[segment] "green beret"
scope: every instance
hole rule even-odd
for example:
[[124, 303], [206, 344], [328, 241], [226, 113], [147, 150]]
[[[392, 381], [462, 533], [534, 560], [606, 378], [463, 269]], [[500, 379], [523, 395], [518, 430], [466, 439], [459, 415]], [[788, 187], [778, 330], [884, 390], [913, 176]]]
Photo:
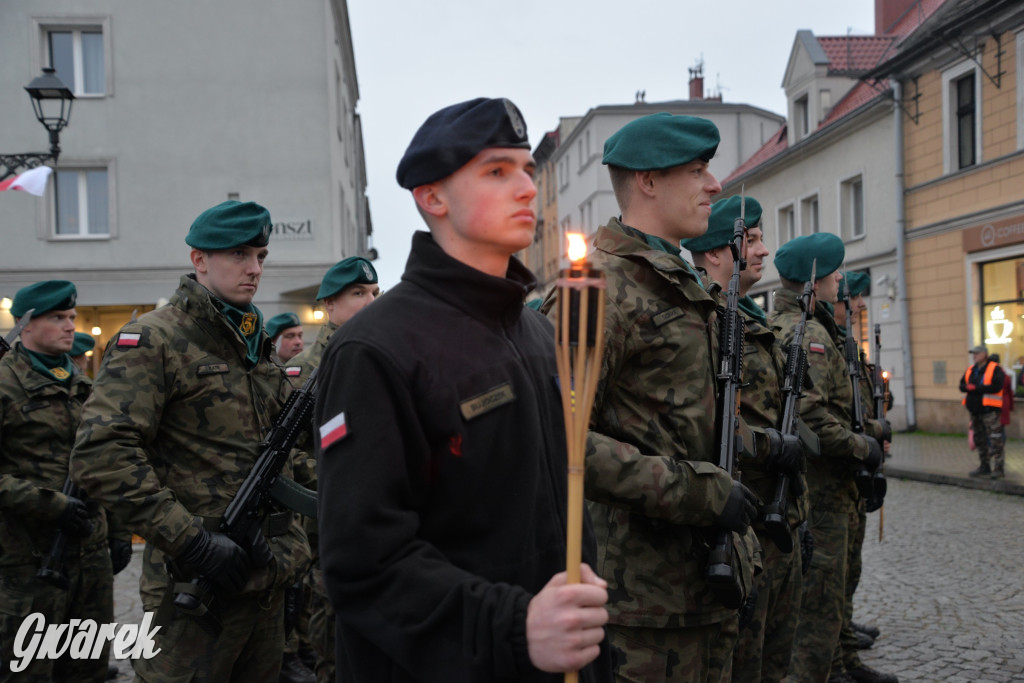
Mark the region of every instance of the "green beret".
[[265, 328], [268, 336], [272, 339], [285, 330], [292, 327], [301, 326], [301, 323], [297, 315], [289, 312], [276, 315], [269, 319], [265, 324]]
[[79, 356], [94, 348], [95, 344], [95, 340], [92, 335], [81, 332], [75, 332], [73, 345], [68, 355], [73, 356], [71, 357]]
[[703, 118], [671, 114], [663, 112], [632, 120], [615, 133], [605, 143], [602, 163], [637, 171], [664, 169], [680, 166], [696, 159], [708, 161], [714, 156], [720, 141], [719, 131], [713, 122]]
[[369, 261], [360, 257], [349, 257], [332, 266], [323, 277], [321, 285], [316, 297], [319, 300], [330, 297], [339, 292], [347, 286], [355, 283], [374, 284], [378, 282], [377, 272]]
[[870, 283], [870, 276], [864, 272], [857, 271], [844, 273], [843, 277], [840, 281], [839, 288], [840, 296], [845, 295], [845, 284], [844, 280], [849, 283], [849, 296], [853, 297], [863, 294], [869, 289]]
[[[709, 217], [708, 230], [700, 236], [683, 240], [679, 245], [693, 253], [704, 253], [729, 244], [733, 237], [735, 219], [741, 216], [741, 196], [733, 196], [714, 203]], [[746, 228], [759, 227], [763, 209], [757, 200], [746, 196], [744, 210]]]
[[477, 98], [443, 108], [429, 117], [416, 132], [397, 168], [396, 177], [398, 184], [406, 190], [446, 178], [463, 166], [484, 149], [493, 148], [517, 148], [530, 149], [525, 122], [519, 109], [508, 99]]
[[262, 247], [268, 245], [272, 224], [270, 215], [267, 209], [253, 202], [242, 202], [229, 200], [204, 211], [192, 224], [185, 241], [191, 247], [206, 251], [224, 250], [244, 245]]
[[21, 318], [29, 309], [35, 309], [32, 317], [38, 317], [42, 314], [54, 310], [59, 311], [68, 310], [75, 307], [77, 298], [77, 291], [75, 286], [72, 282], [64, 280], [49, 280], [32, 284], [21, 289], [15, 295], [10, 311], [11, 315], [16, 318]]
[[820, 279], [835, 272], [843, 263], [845, 256], [845, 248], [842, 239], [832, 233], [814, 233], [814, 234], [797, 237], [782, 245], [774, 256], [774, 264], [783, 278], [800, 283], [807, 282], [811, 276], [812, 264], [816, 260], [815, 278]]

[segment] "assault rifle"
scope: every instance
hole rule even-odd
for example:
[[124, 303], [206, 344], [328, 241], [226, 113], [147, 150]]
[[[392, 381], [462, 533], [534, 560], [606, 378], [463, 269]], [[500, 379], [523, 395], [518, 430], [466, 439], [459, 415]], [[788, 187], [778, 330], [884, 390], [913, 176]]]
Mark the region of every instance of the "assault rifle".
[[[885, 419], [886, 411], [886, 397], [888, 393], [888, 382], [882, 369], [880, 355], [881, 346], [880, 339], [880, 324], [874, 324], [874, 346], [873, 351], [874, 369], [872, 375], [873, 400], [875, 408], [875, 417], [882, 422], [883, 428], [887, 431], [883, 435], [883, 440], [891, 440], [891, 432]], [[883, 463], [872, 477], [872, 497], [867, 501], [866, 509], [869, 513], [879, 509], [879, 541], [882, 542], [884, 525], [884, 498], [887, 491], [887, 483], [884, 474], [884, 455]]]
[[[847, 372], [852, 384], [853, 399], [851, 429], [855, 433], [864, 434], [864, 420], [862, 398], [860, 388], [861, 368], [859, 350], [853, 334], [852, 309], [850, 301], [849, 285], [848, 278], [844, 276], [843, 281], [843, 290], [840, 294], [840, 300], [845, 304], [846, 312], [846, 335], [844, 345]], [[855, 475], [855, 481], [861, 496], [866, 499], [871, 497], [873, 492], [873, 474], [861, 465]]]
[[[63, 528], [58, 527], [49, 551], [36, 575], [37, 578], [53, 586], [63, 590], [69, 590], [69, 580], [64, 571], [64, 563], [68, 536]], [[66, 496], [82, 499], [84, 495], [80, 488], [68, 476], [62, 488], [62, 493]]]
[[[783, 414], [780, 429], [781, 434], [797, 435], [798, 403], [804, 383], [807, 366], [807, 358], [803, 343], [808, 318], [812, 313], [812, 298], [816, 272], [816, 258], [812, 263], [811, 277], [805, 284], [799, 300], [801, 309], [801, 317], [794, 330], [788, 349], [782, 391], [783, 397]], [[790, 479], [787, 473], [780, 472], [777, 477], [773, 499], [764, 509], [763, 522], [766, 533], [781, 551], [788, 554], [793, 550], [792, 536], [787, 517], [787, 502], [790, 485]]]
[[[720, 319], [720, 367], [717, 377], [719, 384], [719, 402], [717, 408], [717, 424], [719, 456], [719, 466], [733, 476], [736, 455], [742, 446], [738, 432], [740, 392], [742, 379], [742, 361], [744, 341], [744, 327], [738, 308], [740, 281], [740, 272], [746, 265], [741, 256], [745, 233], [745, 198], [741, 198], [741, 215], [734, 222], [733, 238], [729, 245], [733, 259], [733, 269], [727, 288], [726, 305]], [[732, 531], [717, 529], [715, 535], [715, 542], [709, 553], [706, 578], [717, 599], [726, 607], [738, 610], [743, 600], [743, 593], [732, 562], [733, 552]]]
[[[280, 474], [299, 436], [310, 426], [315, 399], [315, 390], [319, 368], [315, 368], [301, 388], [292, 393], [271, 429], [260, 445], [261, 453], [227, 508], [218, 529], [247, 551], [257, 569], [267, 566], [272, 558], [269, 548], [262, 536], [262, 528], [271, 499], [280, 497], [281, 483], [285, 481]], [[192, 578], [191, 586], [176, 583], [173, 604], [184, 613], [200, 618], [202, 626], [209, 632], [219, 634], [220, 626], [217, 616], [210, 609], [214, 602], [213, 583], [202, 575]], [[183, 576], [172, 560], [168, 565], [174, 575]]]
[[28, 310], [18, 321], [11, 330], [5, 337], [0, 337], [0, 358], [3, 358], [11, 349], [14, 342], [20, 334], [24, 327], [31, 321], [35, 308]]

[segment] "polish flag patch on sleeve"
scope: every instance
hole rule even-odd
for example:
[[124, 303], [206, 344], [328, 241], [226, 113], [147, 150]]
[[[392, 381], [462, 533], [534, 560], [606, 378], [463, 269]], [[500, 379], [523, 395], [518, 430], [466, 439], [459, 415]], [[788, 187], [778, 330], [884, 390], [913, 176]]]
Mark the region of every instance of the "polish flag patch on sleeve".
[[118, 347], [137, 347], [139, 344], [141, 334], [137, 333], [120, 333], [116, 345]]
[[825, 354], [825, 345], [821, 343], [809, 342], [809, 352], [816, 353]]
[[347, 434], [347, 429], [344, 411], [341, 412], [322, 425], [319, 429], [321, 444], [321, 449], [325, 449], [344, 438]]
[[285, 368], [286, 375], [291, 376], [299, 376], [301, 373], [301, 366], [289, 366]]

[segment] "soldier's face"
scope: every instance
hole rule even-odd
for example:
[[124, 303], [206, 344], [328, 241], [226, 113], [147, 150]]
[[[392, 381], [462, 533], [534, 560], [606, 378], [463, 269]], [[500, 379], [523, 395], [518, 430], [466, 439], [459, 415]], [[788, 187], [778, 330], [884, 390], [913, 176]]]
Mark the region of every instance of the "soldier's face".
[[839, 270], [816, 281], [814, 286], [814, 290], [817, 300], [824, 302], [835, 304], [838, 298], [839, 284], [842, 274]]
[[437, 218], [431, 229], [444, 250], [457, 259], [486, 272], [489, 265], [499, 268], [504, 276], [508, 257], [532, 243], [536, 228], [534, 201], [537, 191], [533, 179], [535, 163], [529, 150], [516, 148], [490, 148], [482, 151], [454, 173], [441, 181], [414, 189], [414, 195], [423, 210]]
[[303, 334], [303, 330], [301, 326], [297, 326], [286, 329], [279, 334], [276, 340], [275, 345], [279, 356], [282, 361], [287, 361], [302, 352], [304, 348]]
[[763, 277], [763, 261], [770, 253], [763, 240], [763, 234], [760, 227], [747, 228], [745, 241], [747, 266], [740, 274], [741, 291], [745, 291]]
[[75, 320], [78, 314], [74, 308], [62, 311], [50, 311], [38, 316], [34, 316], [21, 332], [21, 341], [26, 348], [33, 351], [49, 355], [59, 355], [70, 351], [74, 342]]
[[220, 299], [236, 307], [245, 308], [251, 303], [256, 293], [263, 268], [263, 264], [268, 252], [268, 248], [244, 245], [229, 249], [213, 251], [192, 250], [192, 261], [196, 271], [197, 281], [208, 289]]
[[324, 301], [324, 305], [330, 321], [339, 326], [343, 325], [357, 313], [375, 300], [380, 294], [380, 287], [376, 284], [368, 284], [356, 283], [346, 287], [340, 292]]
[[655, 188], [658, 193], [663, 219], [669, 228], [670, 235], [674, 240], [678, 240], [700, 236], [706, 232], [711, 211], [712, 198], [721, 192], [721, 185], [710, 171], [707, 162], [698, 159], [683, 165], [659, 172], [654, 175]]

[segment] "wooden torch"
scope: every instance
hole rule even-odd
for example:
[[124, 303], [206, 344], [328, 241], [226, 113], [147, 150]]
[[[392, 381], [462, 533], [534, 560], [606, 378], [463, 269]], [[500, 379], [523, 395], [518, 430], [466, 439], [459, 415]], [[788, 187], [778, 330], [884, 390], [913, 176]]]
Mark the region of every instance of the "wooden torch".
[[[561, 270], [556, 285], [557, 308], [556, 343], [557, 366], [567, 440], [568, 470], [567, 545], [566, 570], [568, 583], [580, 583], [580, 574], [584, 500], [584, 460], [590, 416], [593, 407], [603, 354], [606, 281], [602, 272], [591, 267], [586, 258], [586, 243], [582, 233], [567, 233], [570, 268]], [[575, 683], [578, 679], [578, 671], [565, 674], [565, 683]]]

